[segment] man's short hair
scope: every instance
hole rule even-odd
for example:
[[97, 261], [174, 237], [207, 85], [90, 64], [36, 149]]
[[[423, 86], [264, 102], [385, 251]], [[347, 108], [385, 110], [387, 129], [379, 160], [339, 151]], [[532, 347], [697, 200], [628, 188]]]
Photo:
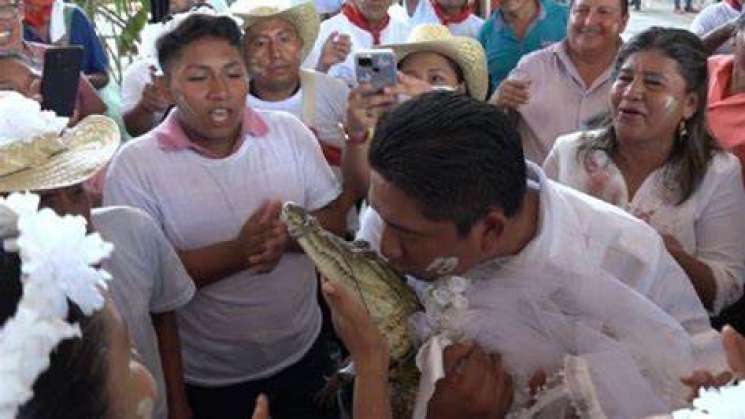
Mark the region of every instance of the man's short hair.
[[369, 158], [371, 168], [415, 200], [426, 217], [435, 220], [454, 221], [461, 237], [469, 233], [472, 226], [491, 209], [500, 208], [507, 217], [515, 215], [521, 207], [526, 190], [526, 168], [520, 136], [504, 114], [494, 106], [461, 94], [437, 92], [424, 94], [400, 105], [380, 120], [370, 145]]
[[160, 37], [156, 43], [159, 64], [166, 72], [169, 65], [181, 56], [181, 52], [185, 47], [198, 40], [207, 37], [221, 38], [242, 52], [241, 31], [235, 21], [229, 17], [196, 13], [188, 17], [173, 30]]

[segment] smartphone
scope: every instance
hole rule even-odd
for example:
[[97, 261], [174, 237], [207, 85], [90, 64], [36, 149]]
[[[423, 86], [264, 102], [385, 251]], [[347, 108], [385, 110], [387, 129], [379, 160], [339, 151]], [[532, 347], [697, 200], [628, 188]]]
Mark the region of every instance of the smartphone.
[[73, 117], [78, 90], [83, 54], [83, 48], [79, 46], [68, 46], [66, 47], [53, 47], [45, 50], [41, 89], [42, 97], [42, 109], [54, 111], [58, 116]]
[[359, 50], [355, 55], [355, 68], [358, 84], [368, 83], [376, 90], [381, 90], [385, 87], [396, 85], [397, 73], [396, 56], [392, 49]]
[[161, 22], [169, 15], [170, 9], [169, 4], [171, 0], [150, 0], [151, 23], [157, 23]]

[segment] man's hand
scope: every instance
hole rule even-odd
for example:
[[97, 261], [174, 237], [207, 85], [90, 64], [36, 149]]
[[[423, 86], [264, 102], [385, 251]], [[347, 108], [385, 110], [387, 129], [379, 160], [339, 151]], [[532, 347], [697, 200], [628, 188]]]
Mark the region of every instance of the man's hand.
[[722, 340], [728, 364], [734, 375], [741, 379], [745, 378], [745, 338], [729, 325], [726, 325], [722, 330]]
[[444, 365], [446, 376], [437, 383], [435, 392], [429, 403], [427, 417], [431, 419], [448, 418], [499, 419], [503, 418], [511, 406], [513, 394], [512, 381], [510, 376], [503, 368], [500, 355], [496, 354], [487, 354], [478, 346], [472, 343], [460, 343], [449, 346], [444, 353]]
[[251, 215], [242, 228], [237, 239], [240, 244], [249, 266], [249, 270], [254, 273], [265, 273], [270, 272], [276, 267], [289, 241], [289, 237], [285, 226], [278, 220], [282, 204], [280, 201], [267, 201], [258, 210]]
[[349, 35], [345, 34], [341, 34], [337, 31], [333, 31], [326, 40], [322, 48], [321, 55], [317, 64], [317, 70], [320, 72], [325, 73], [334, 65], [344, 62], [351, 51], [352, 45]]
[[372, 322], [367, 311], [360, 302], [345, 286], [333, 283], [322, 277], [322, 288], [323, 296], [331, 311], [332, 321], [337, 334], [344, 343], [357, 367], [368, 367], [370, 363], [383, 369], [383, 373], [388, 369], [388, 348], [387, 343], [380, 331]]
[[346, 126], [349, 134], [353, 134], [366, 131], [369, 128], [374, 128], [377, 123], [378, 119], [383, 112], [393, 106], [397, 103], [397, 98], [395, 88], [391, 87], [387, 87], [381, 92], [376, 91], [369, 83], [363, 83], [350, 91], [348, 99], [347, 122]]
[[149, 112], [152, 113], [164, 113], [172, 104], [168, 101], [163, 93], [159, 82], [158, 81], [159, 76], [156, 75], [156, 70], [154, 66], [150, 66], [149, 70], [152, 81], [146, 84], [143, 90], [139, 105]]
[[499, 107], [517, 110], [518, 107], [528, 102], [529, 98], [528, 88], [531, 82], [512, 79], [505, 79], [499, 86], [490, 101], [492, 103]]

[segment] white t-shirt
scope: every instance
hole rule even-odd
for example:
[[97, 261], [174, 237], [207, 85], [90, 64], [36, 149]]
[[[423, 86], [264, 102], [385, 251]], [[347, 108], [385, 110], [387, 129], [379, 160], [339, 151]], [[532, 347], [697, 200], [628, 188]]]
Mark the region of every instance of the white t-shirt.
[[[707, 6], [700, 12], [695, 17], [690, 26], [690, 31], [697, 35], [702, 36], [719, 27], [724, 24], [736, 19], [741, 13], [733, 8], [725, 1], [721, 1]], [[716, 50], [715, 54], [733, 54], [733, 46], [731, 41], [726, 41], [720, 48]]]
[[151, 217], [141, 210], [134, 208], [117, 206], [94, 209], [91, 214], [91, 222], [104, 239], [114, 244], [115, 249], [110, 259], [103, 262], [103, 266], [113, 277], [110, 286], [112, 298], [118, 311], [126, 322], [133, 344], [143, 358], [145, 365], [155, 378], [158, 388], [158, 397], [155, 402], [153, 418], [167, 419], [166, 391], [156, 332], [150, 315], [173, 311], [187, 304], [193, 296], [195, 291], [194, 285], [173, 248]]
[[[344, 62], [332, 66], [327, 73], [331, 76], [342, 80], [349, 86], [357, 85], [354, 56], [356, 51], [373, 48], [373, 38], [370, 33], [353, 24], [342, 12], [322, 23], [319, 34], [313, 49], [304, 62], [302, 67], [310, 69], [316, 68], [324, 44], [332, 32], [336, 31], [340, 33], [349, 35], [352, 43], [351, 51]], [[388, 25], [381, 33], [380, 44], [401, 43], [406, 42], [410, 28], [407, 23], [396, 16], [392, 15]]]
[[[248, 105], [254, 109], [284, 111], [291, 113], [312, 129], [320, 141], [335, 147], [343, 148], [344, 140], [338, 125], [346, 120], [347, 101], [349, 93], [349, 89], [343, 82], [330, 76], [311, 70], [301, 69], [301, 87], [296, 94], [284, 100], [272, 102], [263, 100], [249, 94], [247, 101]], [[305, 115], [305, 100], [315, 100], [313, 115]], [[313, 82], [314, 98], [306, 98], [306, 82]]]
[[717, 290], [713, 306], [713, 314], [717, 314], [724, 308], [737, 301], [742, 296], [745, 279], [745, 225], [742, 221], [742, 212], [745, 207], [745, 191], [743, 187], [740, 164], [737, 158], [726, 152], [717, 153], [713, 158], [702, 181], [690, 198], [680, 205], [676, 205], [674, 198], [662, 184], [664, 173], [663, 169], [658, 169], [646, 178], [630, 201], [624, 177], [618, 168], [605, 152], [598, 150], [591, 153], [587, 161], [577, 159], [577, 150], [582, 143], [588, 141], [587, 135], [594, 135], [598, 132], [580, 133], [560, 137], [544, 163], [544, 168], [548, 177], [617, 206], [647, 222], [662, 234], [670, 234], [680, 242], [686, 252], [693, 255], [709, 266], [716, 282]]
[[[124, 146], [113, 160], [108, 171], [104, 200], [107, 204], [118, 203], [142, 208], [157, 220], [174, 247], [185, 250], [200, 248], [235, 238], [247, 219], [267, 200], [294, 201], [312, 211], [323, 207], [336, 198], [340, 190], [334, 175], [324, 160], [318, 143], [307, 128], [296, 118], [284, 112], [256, 111], [268, 126], [268, 133], [260, 138], [247, 134], [244, 143], [231, 155], [222, 159], [206, 158], [191, 150], [169, 151], [161, 149], [156, 137], [158, 128]], [[267, 274], [254, 274], [242, 271], [200, 289], [190, 303], [178, 312], [186, 379], [190, 383], [208, 386], [229, 385], [268, 377], [300, 360], [316, 340], [321, 328], [321, 314], [316, 298], [316, 278], [312, 262], [302, 253], [286, 253], [273, 271]]]
[[[522, 271], [533, 269], [539, 273], [543, 266], [548, 263], [579, 272], [593, 272], [598, 269], [611, 275], [647, 297], [675, 319], [706, 349], [718, 336], [711, 328], [707, 314], [686, 274], [666, 250], [660, 236], [651, 227], [620, 209], [599, 200], [547, 179], [539, 167], [528, 161], [528, 182], [534, 182], [540, 186], [540, 206], [537, 235], [518, 255], [505, 259], [504, 263], [516, 268], [501, 270], [502, 274], [508, 276], [518, 268]], [[370, 242], [372, 248], [379, 249], [383, 226], [383, 221], [374, 210], [368, 209], [361, 217], [361, 227], [357, 237]], [[701, 360], [710, 354], [701, 354]]]
[[[121, 106], [122, 113], [128, 112], [134, 109], [140, 101], [146, 85], [152, 82], [150, 66], [157, 66], [157, 59], [149, 57], [147, 58], [140, 58], [129, 64], [122, 75], [121, 94], [122, 99]], [[155, 113], [155, 121], [158, 122], [163, 119], [165, 113]]]
[[[410, 28], [412, 29], [421, 24], [440, 24], [440, 21], [432, 5], [430, 0], [419, 0], [417, 6], [412, 15], [408, 20]], [[453, 35], [460, 36], [467, 36], [478, 40], [478, 35], [484, 23], [483, 19], [472, 13], [467, 19], [459, 23], [452, 23], [447, 26]]]

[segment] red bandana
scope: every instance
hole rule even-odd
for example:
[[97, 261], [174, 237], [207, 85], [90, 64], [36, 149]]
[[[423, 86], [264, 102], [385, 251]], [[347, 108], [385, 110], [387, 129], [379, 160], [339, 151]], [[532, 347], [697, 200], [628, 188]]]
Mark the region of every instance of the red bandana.
[[734, 9], [738, 11], [741, 11], [742, 7], [742, 4], [740, 0], [724, 0], [725, 2], [726, 3]]
[[442, 25], [445, 25], [461, 23], [467, 19], [471, 15], [473, 11], [472, 6], [467, 4], [457, 15], [451, 17], [446, 15], [445, 11], [439, 3], [435, 0], [430, 0], [435, 12], [439, 19]]
[[386, 28], [390, 20], [390, 16], [388, 15], [378, 24], [373, 27], [351, 1], [346, 1], [341, 10], [350, 22], [362, 29], [369, 32], [373, 38], [373, 45], [379, 45], [381, 32]]

